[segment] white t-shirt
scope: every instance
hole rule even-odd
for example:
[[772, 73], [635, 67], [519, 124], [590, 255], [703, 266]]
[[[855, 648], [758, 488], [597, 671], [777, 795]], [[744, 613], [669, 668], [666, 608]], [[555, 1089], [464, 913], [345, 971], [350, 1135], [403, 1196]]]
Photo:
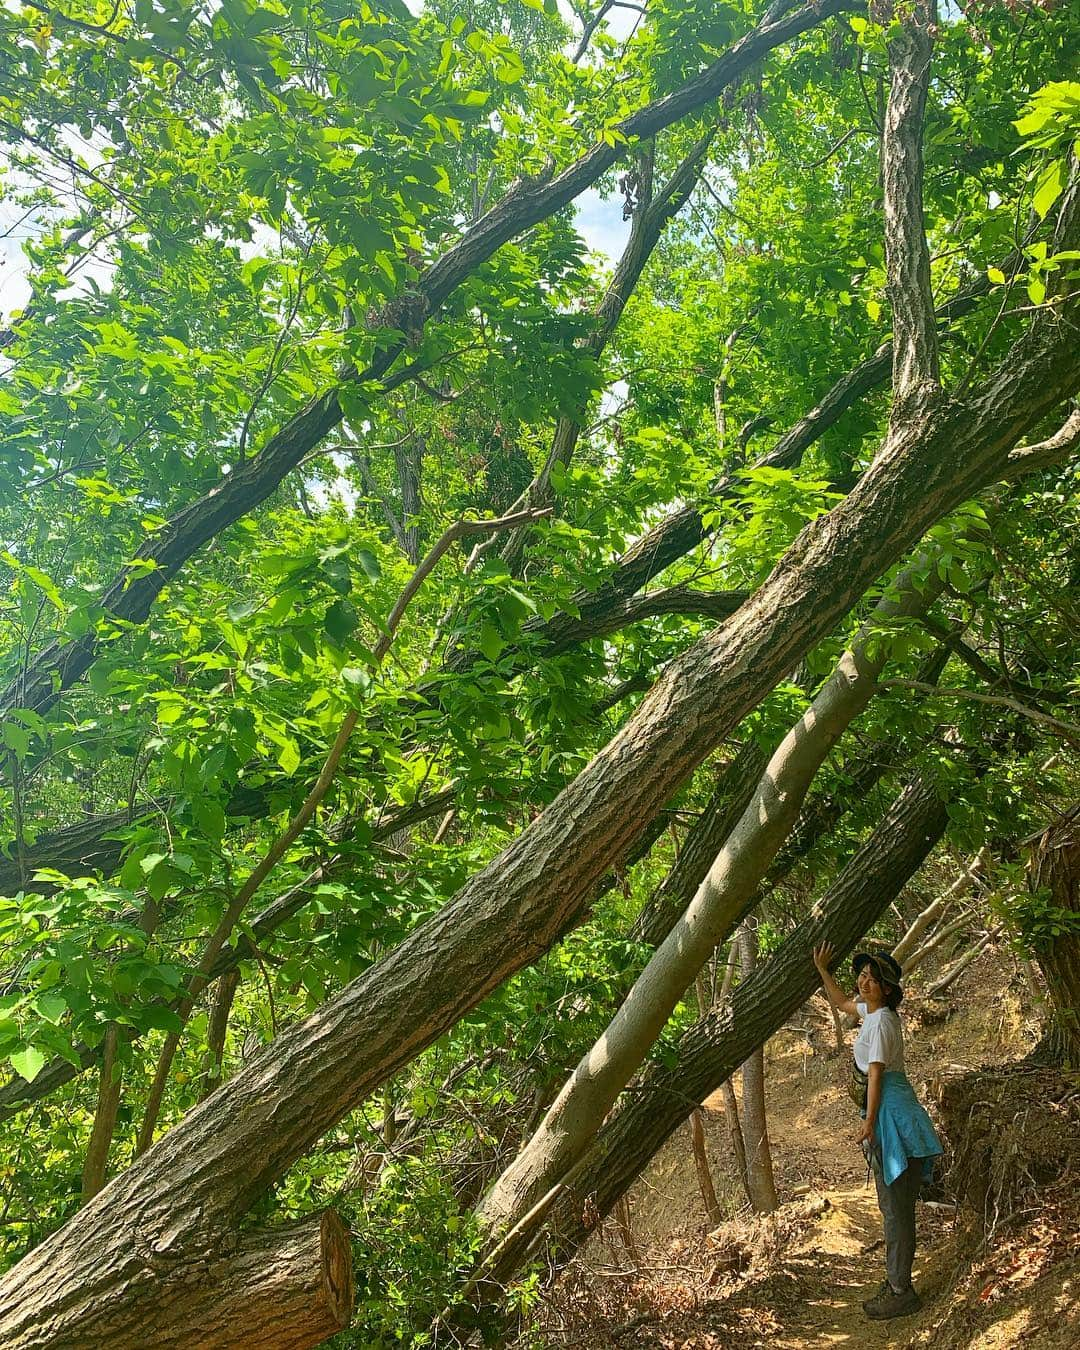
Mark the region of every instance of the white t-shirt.
[[884, 1006], [869, 1014], [866, 1003], [858, 1002], [855, 1007], [863, 1021], [853, 1048], [856, 1065], [865, 1074], [873, 1062], [882, 1062], [886, 1070], [904, 1071], [904, 1050], [902, 1025], [896, 1010]]

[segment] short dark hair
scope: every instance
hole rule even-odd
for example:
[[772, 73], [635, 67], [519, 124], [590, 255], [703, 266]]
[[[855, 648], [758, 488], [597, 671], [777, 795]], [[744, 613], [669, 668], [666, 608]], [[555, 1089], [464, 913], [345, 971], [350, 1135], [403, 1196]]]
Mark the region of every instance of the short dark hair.
[[885, 1005], [894, 1010], [898, 1008], [902, 1001], [904, 996], [904, 992], [902, 988], [880, 981], [883, 989]]

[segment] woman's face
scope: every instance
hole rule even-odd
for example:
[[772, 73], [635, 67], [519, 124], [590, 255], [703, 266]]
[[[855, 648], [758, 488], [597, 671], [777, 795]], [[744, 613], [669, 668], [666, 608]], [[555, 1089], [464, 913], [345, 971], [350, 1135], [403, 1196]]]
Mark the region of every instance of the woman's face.
[[875, 977], [869, 964], [864, 964], [860, 969], [857, 979], [858, 990], [862, 1002], [880, 1004], [884, 1001], [884, 989], [879, 980]]

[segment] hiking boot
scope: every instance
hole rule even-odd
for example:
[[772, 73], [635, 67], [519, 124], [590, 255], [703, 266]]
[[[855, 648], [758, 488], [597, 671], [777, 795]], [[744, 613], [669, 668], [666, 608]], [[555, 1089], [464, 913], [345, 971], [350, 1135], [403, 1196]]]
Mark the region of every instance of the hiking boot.
[[886, 1283], [886, 1291], [869, 1300], [863, 1305], [866, 1315], [873, 1320], [884, 1320], [911, 1315], [919, 1311], [923, 1305], [920, 1298], [912, 1286], [902, 1293], [895, 1293]]
[[893, 1293], [891, 1286], [887, 1278], [885, 1278], [871, 1296], [861, 1304], [864, 1311], [868, 1309], [871, 1304], [874, 1304]]

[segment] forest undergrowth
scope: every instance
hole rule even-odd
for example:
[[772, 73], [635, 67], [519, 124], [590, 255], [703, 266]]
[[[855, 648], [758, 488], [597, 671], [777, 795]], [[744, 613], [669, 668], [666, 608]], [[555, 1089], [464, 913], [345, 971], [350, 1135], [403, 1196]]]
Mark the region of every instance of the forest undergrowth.
[[[769, 1124], [780, 1207], [772, 1216], [753, 1215], [742, 1199], [719, 1091], [705, 1103], [706, 1139], [718, 1197], [731, 1217], [714, 1229], [704, 1217], [687, 1130], [672, 1138], [634, 1188], [625, 1214], [609, 1219], [564, 1277], [543, 1318], [540, 1344], [552, 1347], [693, 1350], [764, 1346], [809, 1350], [831, 1346], [888, 1350], [932, 1346], [937, 1350], [1056, 1350], [1074, 1345], [1080, 1305], [1080, 1080], [1026, 1065], [1039, 1033], [1021, 974], [1002, 951], [986, 953], [922, 1024], [917, 996], [907, 1011], [909, 1068], [918, 1092], [930, 1101], [948, 1152], [935, 1174], [931, 1203], [920, 1203], [916, 1284], [925, 1300], [922, 1313], [886, 1324], [869, 1322], [860, 1306], [882, 1278], [883, 1243], [877, 1203], [854, 1141], [855, 1117], [843, 1087], [847, 1061], [836, 1053], [826, 1006], [815, 997], [766, 1048]], [[1047, 1076], [1059, 1085], [1048, 1101]]]

